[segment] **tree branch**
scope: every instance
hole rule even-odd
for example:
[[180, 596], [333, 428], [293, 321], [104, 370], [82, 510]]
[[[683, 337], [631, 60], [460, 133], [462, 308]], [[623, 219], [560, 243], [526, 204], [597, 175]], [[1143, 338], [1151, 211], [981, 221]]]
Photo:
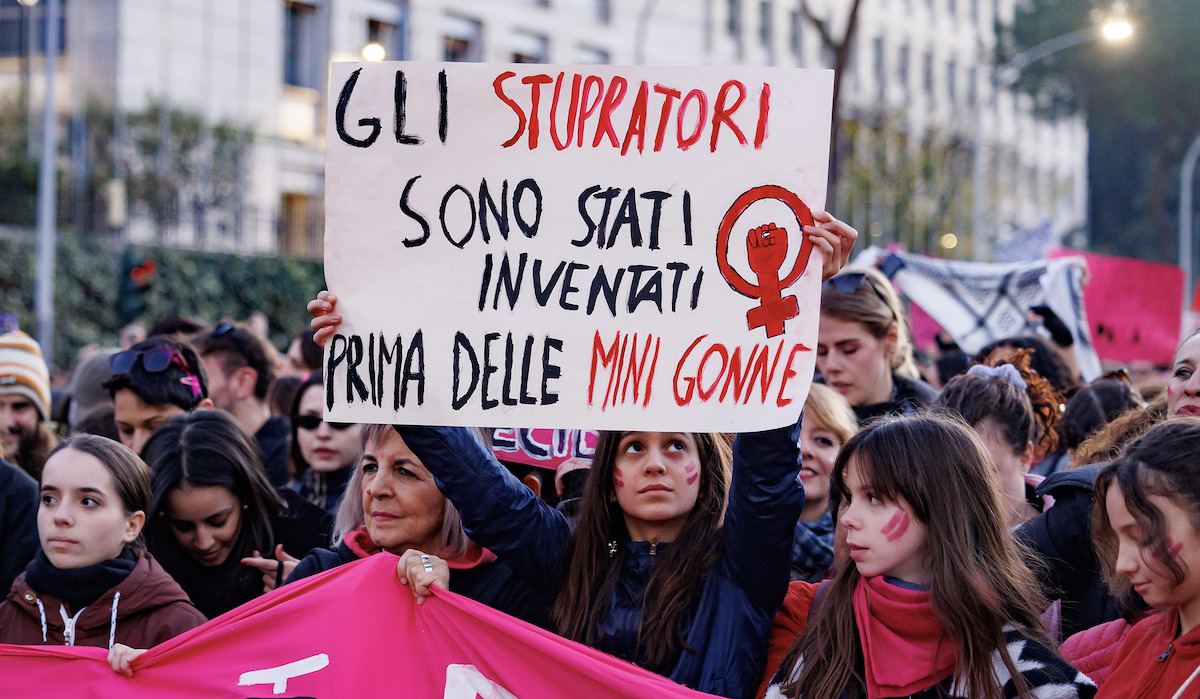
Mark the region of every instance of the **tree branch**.
[[812, 13], [807, 0], [800, 0], [800, 8], [803, 13], [809, 20], [817, 31], [825, 47], [833, 51], [837, 51], [839, 45], [834, 40], [827, 21], [817, 17]]

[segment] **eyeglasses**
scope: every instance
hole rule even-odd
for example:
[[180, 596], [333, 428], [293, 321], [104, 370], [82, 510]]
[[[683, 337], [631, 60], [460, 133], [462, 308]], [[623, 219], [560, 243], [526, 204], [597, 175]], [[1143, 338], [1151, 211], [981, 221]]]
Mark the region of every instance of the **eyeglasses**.
[[192, 374], [183, 356], [174, 348], [165, 346], [141, 351], [125, 351], [114, 354], [110, 359], [110, 369], [114, 375], [126, 374], [140, 361], [143, 368], [147, 373], [155, 374], [164, 372], [173, 364], [178, 366], [187, 374]]
[[293, 424], [299, 429], [307, 431], [315, 431], [323, 423], [335, 430], [341, 431], [352, 427], [355, 423], [324, 421], [321, 417], [313, 415], [301, 415], [293, 417]]
[[849, 272], [833, 276], [822, 284], [822, 290], [830, 288], [843, 295], [850, 295], [855, 293], [866, 283], [894, 317], [891, 304], [872, 276], [863, 272]]

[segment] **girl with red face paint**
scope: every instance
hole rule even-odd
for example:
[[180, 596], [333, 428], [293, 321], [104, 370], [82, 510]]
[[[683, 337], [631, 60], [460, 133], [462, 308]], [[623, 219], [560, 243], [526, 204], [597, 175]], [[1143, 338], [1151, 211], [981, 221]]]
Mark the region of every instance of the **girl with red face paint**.
[[917, 414], [875, 422], [844, 444], [833, 470], [833, 500], [846, 545], [838, 547], [837, 574], [816, 593], [815, 608], [785, 610], [790, 619], [807, 617], [806, 627], [792, 642], [765, 696], [815, 699], [915, 697], [919, 698], [1026, 699], [1052, 695], [1069, 699], [1093, 697], [1096, 685], [1056, 655], [1038, 620], [1045, 603], [1031, 572], [1022, 563], [1006, 527], [1006, 509], [985, 449], [975, 432], [955, 416]]
[[1200, 689], [1200, 455], [1200, 418], [1178, 417], [1158, 425], [1127, 447], [1122, 456], [1103, 467], [1097, 477], [1094, 506], [1094, 532], [1096, 548], [1115, 596], [1134, 589], [1149, 605], [1164, 611], [1136, 623], [1115, 655], [1110, 674], [1101, 689], [1100, 697], [1168, 697], [1195, 696]]

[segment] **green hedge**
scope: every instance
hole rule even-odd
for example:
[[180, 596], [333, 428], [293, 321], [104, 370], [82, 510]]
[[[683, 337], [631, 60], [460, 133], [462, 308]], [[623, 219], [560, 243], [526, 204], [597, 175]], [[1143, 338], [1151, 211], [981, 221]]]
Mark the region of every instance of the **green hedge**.
[[[260, 309], [270, 320], [273, 343], [281, 349], [309, 319], [304, 304], [325, 286], [322, 263], [308, 260], [226, 254], [157, 247], [131, 246], [132, 251], [141, 258], [154, 260], [156, 267], [146, 295], [147, 309], [140, 319], [148, 328], [157, 320], [176, 314], [212, 323], [226, 316], [243, 319]], [[90, 239], [81, 240], [69, 232], [59, 232], [55, 300], [56, 328], [54, 359], [59, 367], [70, 367], [79, 348], [91, 343], [115, 347], [120, 329], [117, 318], [120, 258], [111, 244]], [[34, 301], [36, 270], [36, 245], [31, 234], [0, 232], [0, 311], [16, 311], [22, 329], [36, 336]]]

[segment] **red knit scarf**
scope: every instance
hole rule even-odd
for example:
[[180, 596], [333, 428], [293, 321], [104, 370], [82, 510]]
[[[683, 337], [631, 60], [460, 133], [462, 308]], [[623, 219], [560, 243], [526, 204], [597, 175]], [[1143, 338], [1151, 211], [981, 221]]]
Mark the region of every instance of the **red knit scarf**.
[[[464, 555], [454, 558], [445, 558], [448, 568], [455, 569], [468, 569], [495, 561], [497, 557], [486, 549], [472, 543]], [[345, 544], [360, 558], [365, 558], [382, 550], [371, 538], [364, 525], [347, 533], [343, 539]]]
[[881, 577], [861, 578], [853, 595], [853, 607], [864, 650], [867, 699], [907, 696], [938, 684], [952, 674], [955, 666], [954, 648], [948, 636], [934, 615], [930, 604], [928, 591], [907, 589], [887, 582]]

